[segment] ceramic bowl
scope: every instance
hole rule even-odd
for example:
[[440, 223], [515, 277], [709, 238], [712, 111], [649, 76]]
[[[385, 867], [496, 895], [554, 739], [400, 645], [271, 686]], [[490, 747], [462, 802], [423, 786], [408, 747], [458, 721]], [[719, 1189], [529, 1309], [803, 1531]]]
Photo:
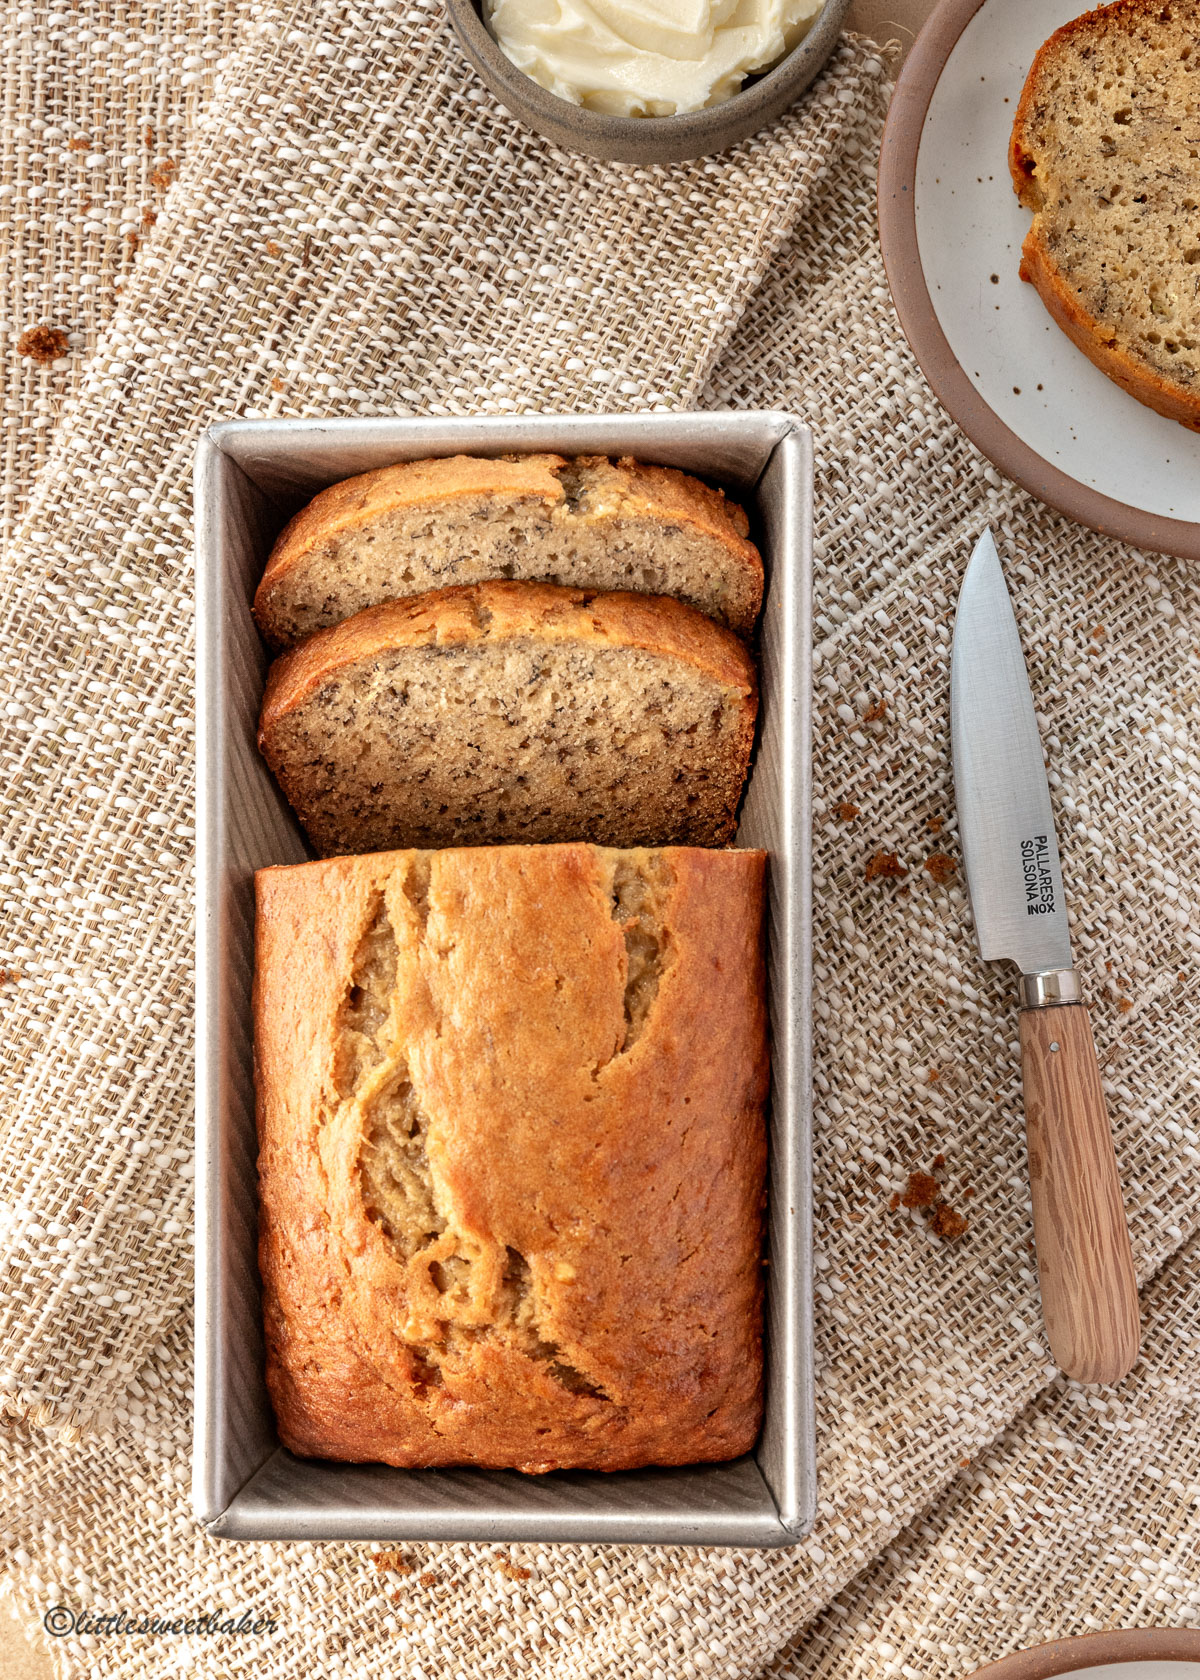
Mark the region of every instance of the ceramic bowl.
[[722, 151], [751, 136], [789, 108], [809, 86], [833, 52], [850, 0], [826, 0], [825, 7], [803, 40], [771, 71], [753, 80], [725, 103], [696, 112], [668, 117], [632, 118], [599, 113], [578, 107], [548, 92], [509, 61], [485, 26], [476, 0], [447, 0], [450, 20], [463, 50], [493, 94], [513, 116], [557, 145], [608, 161], [646, 165], [670, 163]]

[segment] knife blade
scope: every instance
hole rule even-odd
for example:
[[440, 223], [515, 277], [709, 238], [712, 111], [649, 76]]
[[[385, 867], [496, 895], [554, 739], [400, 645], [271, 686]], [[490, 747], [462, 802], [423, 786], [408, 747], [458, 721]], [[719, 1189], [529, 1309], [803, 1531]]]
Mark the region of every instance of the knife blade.
[[951, 671], [952, 752], [960, 834], [966, 876], [981, 957], [1016, 961], [1023, 974], [1071, 970], [1073, 962], [1060, 863], [1043, 754], [1018, 631], [991, 530], [978, 540], [961, 587], [955, 623]]
[[1138, 1357], [1139, 1327], [1137, 1290], [1113, 1144], [1089, 1019], [1073, 964], [1065, 894], [1044, 757], [1015, 617], [992, 533], [987, 529], [976, 543], [961, 586], [955, 621], [951, 663], [951, 740], [958, 823], [968, 890], [981, 957], [1014, 962], [1019, 970], [1020, 1034], [1030, 1179], [1043, 1314], [1051, 1349], [1061, 1369], [1083, 1381], [1116, 1381]]

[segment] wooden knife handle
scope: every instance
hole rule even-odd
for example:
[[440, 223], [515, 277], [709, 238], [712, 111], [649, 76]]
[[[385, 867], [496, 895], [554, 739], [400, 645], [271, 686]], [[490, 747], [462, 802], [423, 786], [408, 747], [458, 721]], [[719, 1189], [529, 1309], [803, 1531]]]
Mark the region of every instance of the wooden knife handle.
[[1053, 1357], [1064, 1372], [1084, 1382], [1115, 1382], [1130, 1370], [1138, 1356], [1140, 1335], [1138, 1294], [1115, 1154], [1088, 1012], [1082, 1003], [1022, 1010], [1020, 1036], [1034, 1230], [1045, 1326]]

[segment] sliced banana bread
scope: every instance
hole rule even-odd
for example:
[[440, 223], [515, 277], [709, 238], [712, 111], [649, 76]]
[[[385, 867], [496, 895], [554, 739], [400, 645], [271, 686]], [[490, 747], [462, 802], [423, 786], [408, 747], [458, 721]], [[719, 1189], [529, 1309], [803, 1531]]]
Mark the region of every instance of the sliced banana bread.
[[503, 578], [551, 582], [588, 589], [674, 595], [745, 635], [752, 629], [761, 601], [764, 573], [742, 509], [700, 481], [673, 469], [602, 458], [567, 459], [549, 454], [495, 460], [461, 456], [398, 465], [346, 480], [323, 491], [288, 524], [273, 548], [253, 606], [258, 625], [269, 644], [282, 648], [373, 605], [436, 588]]
[[609, 846], [677, 844], [720, 845], [731, 839], [752, 745], [757, 702], [754, 664], [739, 638], [677, 600], [626, 593], [589, 594], [552, 585], [502, 582], [439, 590], [372, 608], [310, 637], [270, 667], [260, 722], [259, 746], [319, 852], [325, 856], [406, 847], [586, 840]]
[[1017, 111], [1010, 146], [1010, 166], [1017, 194], [1035, 216], [1022, 250], [1021, 276], [1034, 284], [1055, 321], [1098, 367], [1139, 401], [1193, 429], [1200, 429], [1200, 4], [1195, 0], [1121, 0], [1077, 18], [1046, 40], [1033, 63]]

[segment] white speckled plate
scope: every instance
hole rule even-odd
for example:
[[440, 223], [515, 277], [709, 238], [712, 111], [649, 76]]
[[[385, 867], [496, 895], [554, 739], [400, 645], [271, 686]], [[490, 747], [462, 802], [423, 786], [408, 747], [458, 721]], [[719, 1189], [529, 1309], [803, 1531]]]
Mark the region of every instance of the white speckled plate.
[[1084, 523], [1146, 548], [1200, 559], [1200, 435], [1154, 413], [1102, 375], [1051, 320], [1035, 290], [1018, 278], [1019, 250], [1031, 219], [1015, 198], [1007, 166], [1008, 133], [1029, 66], [1044, 38], [1087, 7], [1078, 0], [941, 0], [906, 62], [889, 115], [880, 167], [880, 224], [885, 262], [902, 326], [931, 385], [962, 427], [999, 468], [1038, 497]]
[[1163, 1660], [1108, 1663], [1074, 1671], [1077, 1680], [1195, 1680], [1200, 1671], [1200, 1666], [1193, 1662]]
[[1153, 1629], [1119, 1629], [1055, 1641], [1012, 1654], [976, 1672], [972, 1680], [1051, 1680], [1055, 1677], [1070, 1675], [1075, 1680], [1200, 1680], [1200, 1630], [1162, 1627]]

